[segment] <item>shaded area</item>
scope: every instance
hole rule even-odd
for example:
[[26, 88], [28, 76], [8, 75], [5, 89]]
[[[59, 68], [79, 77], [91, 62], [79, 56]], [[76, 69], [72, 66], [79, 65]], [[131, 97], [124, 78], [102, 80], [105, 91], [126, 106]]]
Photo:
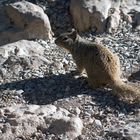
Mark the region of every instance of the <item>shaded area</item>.
[[128, 80], [132, 81], [136, 81], [134, 80], [140, 81], [140, 71], [138, 71], [133, 73], [129, 76]]
[[51, 103], [56, 100], [62, 98], [64, 98], [68, 96], [74, 96], [81, 93], [83, 90], [83, 88], [81, 88], [82, 84], [82, 79], [77, 80], [72, 77], [71, 74], [67, 74], [67, 75], [60, 74], [59, 76], [55, 75], [51, 75], [43, 78], [35, 78], [22, 80], [4, 84], [3, 83], [0, 87], [2, 89], [7, 89], [14, 90], [14, 89], [18, 90], [22, 89], [24, 91], [23, 95], [26, 101], [32, 104], [34, 104], [35, 101], [36, 103], [37, 104], [47, 104]]
[[30, 104], [36, 104], [41, 105], [53, 103], [53, 102], [59, 100], [57, 99], [62, 99], [73, 96], [82, 95], [80, 94], [91, 95], [93, 98], [93, 102], [100, 107], [100, 108], [105, 109], [109, 107], [113, 109], [115, 112], [119, 112], [128, 113], [138, 108], [140, 108], [140, 104], [130, 104], [126, 102], [120, 100], [116, 97], [112, 95], [110, 91], [103, 89], [92, 90], [88, 85], [85, 78], [81, 77], [77, 78], [79, 79], [74, 78], [73, 73], [67, 73], [69, 74], [52, 75], [42, 78], [24, 79], [26, 80], [17, 81], [0, 85], [1, 92], [2, 91], [7, 89], [14, 90], [18, 90], [22, 89], [24, 92], [22, 93], [25, 100], [27, 102]]

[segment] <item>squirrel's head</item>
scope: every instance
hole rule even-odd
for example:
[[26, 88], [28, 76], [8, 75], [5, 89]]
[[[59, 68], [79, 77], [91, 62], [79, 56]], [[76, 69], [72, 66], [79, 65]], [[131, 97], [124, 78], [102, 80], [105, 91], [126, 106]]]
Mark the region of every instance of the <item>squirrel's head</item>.
[[69, 49], [67, 48], [73, 46], [73, 45], [77, 38], [78, 34], [76, 30], [74, 29], [71, 30], [73, 31], [61, 34], [58, 38], [57, 37], [55, 41], [56, 45], [57, 45], [66, 49]]

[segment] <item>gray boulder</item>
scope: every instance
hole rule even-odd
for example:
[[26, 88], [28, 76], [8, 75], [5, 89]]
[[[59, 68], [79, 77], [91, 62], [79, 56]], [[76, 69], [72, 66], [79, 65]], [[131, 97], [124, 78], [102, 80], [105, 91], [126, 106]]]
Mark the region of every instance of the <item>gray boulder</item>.
[[0, 41], [0, 45], [8, 43], [17, 41], [23, 39], [47, 39], [51, 40], [52, 38], [53, 33], [52, 32], [51, 27], [48, 16], [45, 14], [42, 8], [36, 5], [26, 1], [22, 1], [20, 2], [16, 2], [12, 4], [2, 7], [1, 12], [2, 10], [0, 17], [1, 22], [0, 35], [1, 36]]
[[[107, 30], [109, 32], [115, 31], [119, 24], [120, 17], [119, 12], [120, 0], [115, 1], [113, 0], [99, 0], [101, 1], [95, 0], [80, 0], [74, 1], [76, 0], [71, 0], [70, 7], [70, 12], [72, 16], [75, 28], [80, 32], [85, 31], [89, 29], [94, 28], [96, 29], [96, 33], [101, 33]], [[107, 28], [106, 30], [106, 26], [107, 24]], [[111, 13], [110, 11], [111, 9]]]

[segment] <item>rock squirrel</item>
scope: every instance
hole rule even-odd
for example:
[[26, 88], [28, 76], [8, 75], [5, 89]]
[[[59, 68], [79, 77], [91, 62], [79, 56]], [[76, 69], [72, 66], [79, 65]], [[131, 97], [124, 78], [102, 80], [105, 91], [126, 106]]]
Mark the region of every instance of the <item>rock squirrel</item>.
[[114, 54], [107, 48], [99, 44], [94, 43], [80, 37], [75, 30], [71, 30], [73, 31], [61, 34], [55, 41], [56, 45], [57, 45], [69, 51], [72, 55], [73, 59], [74, 59], [77, 66], [78, 71], [81, 73], [85, 70], [87, 74], [88, 78], [88, 82], [89, 84], [93, 89], [101, 87], [105, 87], [107, 86], [113, 89], [113, 93], [114, 93], [120, 97], [122, 97], [131, 101], [131, 99], [138, 99], [139, 96], [140, 98], [140, 87], [135, 86], [132, 84], [130, 84], [123, 82], [121, 78], [120, 79], [121, 74], [119, 57], [115, 54]]

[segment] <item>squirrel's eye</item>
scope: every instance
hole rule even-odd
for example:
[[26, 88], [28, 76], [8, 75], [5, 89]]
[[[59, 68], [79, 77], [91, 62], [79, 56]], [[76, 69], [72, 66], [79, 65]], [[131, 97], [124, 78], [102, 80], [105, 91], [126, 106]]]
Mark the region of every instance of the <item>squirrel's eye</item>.
[[68, 37], [64, 37], [63, 39], [64, 41], [68, 39]]

